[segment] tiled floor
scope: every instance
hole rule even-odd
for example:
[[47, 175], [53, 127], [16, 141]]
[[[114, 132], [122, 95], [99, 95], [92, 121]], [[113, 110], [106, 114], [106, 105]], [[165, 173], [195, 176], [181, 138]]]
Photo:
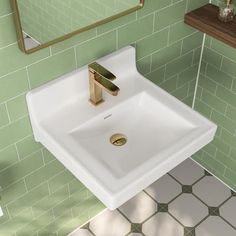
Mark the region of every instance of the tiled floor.
[[142, 192], [126, 203], [117, 210], [113, 211], [106, 210], [101, 214], [96, 217], [89, 223], [80, 229], [69, 235], [72, 236], [165, 236], [236, 236], [236, 194], [229, 189], [215, 178], [205, 171], [190, 159], [188, 159], [169, 173], [164, 176]]

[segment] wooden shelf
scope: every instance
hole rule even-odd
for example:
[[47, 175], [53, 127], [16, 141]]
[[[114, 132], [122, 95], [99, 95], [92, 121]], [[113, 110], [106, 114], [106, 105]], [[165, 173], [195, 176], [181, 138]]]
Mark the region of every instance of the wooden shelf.
[[186, 14], [184, 19], [185, 23], [211, 36], [235, 48], [236, 48], [236, 18], [235, 16], [233, 21], [228, 23], [221, 22], [218, 18], [218, 7], [212, 4], [208, 4], [206, 5]]

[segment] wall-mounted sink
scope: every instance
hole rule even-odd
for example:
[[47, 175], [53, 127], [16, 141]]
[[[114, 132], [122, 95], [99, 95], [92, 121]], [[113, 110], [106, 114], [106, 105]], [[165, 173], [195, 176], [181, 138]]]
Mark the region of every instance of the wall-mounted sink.
[[89, 94], [88, 68], [86, 66], [77, 71], [73, 72], [31, 91], [27, 95], [27, 101], [35, 139], [40, 142], [82, 182], [110, 209], [115, 209], [162, 176], [212, 140], [216, 131], [216, 125], [206, 119], [199, 114], [146, 79], [137, 72], [135, 61], [135, 48], [127, 47], [96, 61], [116, 75], [117, 79], [114, 83], [120, 88], [119, 96], [113, 97], [104, 92], [105, 102], [97, 106], [92, 105], [88, 100]]

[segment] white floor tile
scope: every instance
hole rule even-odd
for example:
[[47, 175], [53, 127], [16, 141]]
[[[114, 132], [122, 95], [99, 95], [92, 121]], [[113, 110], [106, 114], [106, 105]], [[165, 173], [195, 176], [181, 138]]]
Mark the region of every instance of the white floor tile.
[[196, 228], [196, 236], [234, 236], [236, 235], [236, 231], [225, 222], [219, 217], [212, 216], [208, 218], [203, 222]]
[[196, 198], [191, 194], [182, 194], [170, 204], [169, 205], [169, 212], [179, 220], [184, 226], [191, 227], [195, 226], [198, 223], [206, 216], [208, 215], [208, 208], [203, 204]]
[[192, 184], [203, 176], [204, 176], [204, 171], [200, 166], [190, 159], [188, 159], [181, 164], [171, 171], [169, 173], [173, 176], [184, 185], [192, 185]]
[[182, 226], [167, 213], [158, 213], [146, 222], [144, 224], [142, 228], [143, 233], [147, 236], [183, 236], [183, 233], [184, 231]]
[[[220, 209], [220, 215], [229, 222], [235, 227], [236, 227], [236, 197], [233, 197], [223, 205]], [[235, 234], [236, 236], [236, 233]]]
[[130, 224], [117, 210], [115, 211], [111, 211], [107, 210], [102, 214], [97, 217], [90, 222], [90, 226], [89, 226], [92, 232], [97, 236], [123, 236], [129, 233], [131, 229], [131, 225]]
[[141, 223], [157, 211], [157, 205], [146, 193], [142, 192], [127, 202], [119, 208], [121, 211], [131, 222], [136, 223]]
[[79, 229], [70, 234], [67, 236], [92, 236], [92, 234], [86, 229]]
[[177, 195], [181, 193], [182, 189], [181, 185], [174, 180], [173, 178], [168, 175], [164, 175], [163, 177], [158, 180], [146, 189], [145, 191], [149, 194], [160, 203], [167, 203], [177, 196]]
[[193, 192], [204, 202], [209, 206], [218, 206], [229, 197], [231, 196], [231, 192], [230, 189], [214, 177], [212, 176], [205, 176], [205, 177], [193, 186]]

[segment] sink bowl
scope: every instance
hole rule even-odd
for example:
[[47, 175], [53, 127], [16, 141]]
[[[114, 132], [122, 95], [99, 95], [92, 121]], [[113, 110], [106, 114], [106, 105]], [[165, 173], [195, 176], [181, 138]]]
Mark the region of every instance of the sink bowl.
[[111, 210], [118, 207], [182, 162], [211, 141], [215, 134], [217, 126], [211, 122], [154, 84], [137, 72], [135, 61], [135, 48], [127, 47], [96, 61], [117, 76], [116, 84], [120, 89], [119, 95], [114, 97], [104, 93], [105, 102], [97, 106], [92, 105], [88, 100], [89, 96], [88, 71], [87, 66], [57, 79], [31, 91], [27, 95], [27, 101], [30, 117], [35, 139], [41, 143], [92, 192]]

